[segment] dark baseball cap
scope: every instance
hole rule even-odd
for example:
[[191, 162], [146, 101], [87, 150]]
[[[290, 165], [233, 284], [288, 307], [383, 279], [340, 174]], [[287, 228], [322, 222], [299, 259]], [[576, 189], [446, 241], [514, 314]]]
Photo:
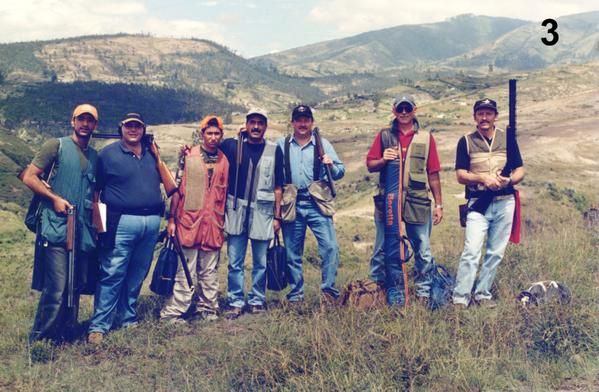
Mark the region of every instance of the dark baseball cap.
[[145, 123], [142, 116], [138, 113], [128, 113], [122, 118], [121, 123], [124, 124], [134, 121], [139, 123], [145, 127]]
[[310, 107], [306, 105], [299, 105], [293, 109], [292, 116], [292, 121], [294, 121], [301, 117], [307, 117], [311, 119], [313, 119], [313, 115], [312, 111]]
[[482, 109], [490, 109], [496, 112], [497, 114], [497, 105], [495, 101], [488, 98], [484, 98], [484, 99], [476, 101], [473, 108], [474, 113], [479, 110]]

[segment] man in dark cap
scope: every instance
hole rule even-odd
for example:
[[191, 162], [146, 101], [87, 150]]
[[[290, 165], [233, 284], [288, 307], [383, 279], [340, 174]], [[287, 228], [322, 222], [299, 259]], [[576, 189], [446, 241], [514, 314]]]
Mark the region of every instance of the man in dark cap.
[[[30, 341], [49, 339], [58, 342], [72, 337], [73, 328], [77, 322], [78, 298], [84, 283], [86, 255], [94, 251], [96, 246], [95, 240], [96, 232], [91, 223], [91, 217], [87, 208], [92, 203], [93, 180], [96, 169], [97, 153], [89, 144], [90, 138], [97, 125], [98, 113], [94, 105], [82, 104], [75, 108], [71, 118], [73, 133], [69, 136], [48, 140], [21, 175], [22, 180], [31, 190], [42, 198], [38, 220], [36, 223], [37, 241], [32, 288], [42, 291], [30, 336]], [[66, 248], [67, 236], [67, 212], [74, 207], [76, 212], [76, 230], [78, 234], [74, 249], [76, 255], [73, 309], [67, 309], [68, 255]], [[39, 177], [46, 173], [46, 182]]]
[[[392, 111], [395, 117], [390, 128], [385, 128], [378, 133], [367, 155], [367, 167], [370, 172], [380, 172], [380, 186], [384, 195], [384, 214], [377, 214], [384, 217], [383, 228], [384, 226], [384, 270], [377, 265], [371, 265], [371, 276], [376, 280], [380, 281], [383, 275], [387, 292], [387, 302], [392, 306], [403, 306], [406, 299], [404, 294], [405, 286], [402, 261], [400, 260], [399, 243], [400, 225], [405, 224], [406, 233], [414, 248], [416, 297], [424, 302], [428, 300], [431, 283], [429, 271], [432, 265], [432, 255], [430, 245], [430, 236], [432, 225], [440, 223], [443, 216], [441, 185], [439, 173], [441, 168], [434, 137], [428, 131], [421, 129], [415, 116], [417, 108], [413, 97], [407, 94], [401, 94], [394, 100]], [[402, 201], [402, 217], [398, 216], [398, 202], [400, 196]], [[429, 188], [435, 201], [433, 209], [429, 197]], [[403, 184], [403, 194], [399, 195], [399, 181]], [[374, 262], [380, 261], [380, 257], [373, 257]], [[398, 178], [401, 171], [402, 178]]]
[[141, 287], [150, 267], [154, 249], [158, 236], [161, 217], [164, 207], [160, 188], [160, 184], [164, 182], [167, 193], [171, 193], [176, 186], [172, 177], [161, 160], [156, 143], [146, 139], [146, 125], [142, 116], [137, 113], [127, 113], [119, 124], [120, 140], [107, 146], [99, 154], [94, 200], [100, 200], [107, 205], [107, 231], [100, 235], [100, 258], [101, 268], [99, 282], [95, 297], [94, 312], [89, 329], [88, 341], [93, 344], [101, 344], [104, 335], [114, 326], [129, 327], [137, 325], [137, 317], [136, 306]]
[[[453, 296], [453, 303], [457, 306], [466, 307], [473, 302], [486, 307], [493, 307], [497, 304], [492, 298], [491, 289], [497, 268], [503, 257], [510, 236], [515, 208], [514, 190], [513, 186], [521, 181], [525, 174], [521, 156], [516, 144], [514, 151], [507, 157], [507, 139], [505, 131], [494, 126], [498, 114], [496, 101], [486, 98], [475, 102], [473, 110], [473, 117], [476, 124], [476, 130], [460, 138], [457, 146], [455, 170], [458, 182], [465, 185], [466, 196], [469, 207], [486, 191], [494, 191], [493, 200], [484, 214], [470, 209], [467, 214], [464, 249], [459, 264]], [[475, 284], [475, 280], [483, 246], [487, 246], [480, 274]], [[504, 177], [499, 174], [509, 159], [512, 171], [509, 177]], [[474, 287], [474, 297], [472, 302], [471, 294]]]
[[294, 129], [293, 135], [280, 138], [277, 143], [280, 149], [284, 151], [286, 171], [291, 178], [286, 178], [286, 183], [295, 185], [297, 191], [295, 220], [283, 223], [283, 232], [287, 255], [287, 260], [289, 268], [291, 291], [286, 295], [292, 306], [296, 306], [304, 301], [304, 283], [302, 261], [306, 228], [310, 227], [318, 243], [318, 252], [321, 259], [322, 280], [321, 287], [321, 305], [325, 308], [335, 303], [339, 295], [339, 291], [335, 286], [337, 271], [339, 264], [339, 249], [332, 215], [323, 212], [314, 199], [313, 194], [318, 189], [313, 185], [319, 181], [325, 179], [326, 173], [325, 165], [329, 165], [332, 180], [337, 180], [342, 178], [345, 172], [345, 168], [330, 142], [323, 138], [322, 142], [324, 153], [321, 160], [318, 155], [315, 137], [313, 133], [314, 118], [311, 108], [306, 105], [299, 105], [292, 111], [291, 124]]

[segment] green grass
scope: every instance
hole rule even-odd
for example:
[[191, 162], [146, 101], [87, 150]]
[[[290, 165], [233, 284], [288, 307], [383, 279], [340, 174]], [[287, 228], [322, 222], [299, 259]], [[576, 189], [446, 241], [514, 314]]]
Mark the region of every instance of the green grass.
[[[449, 307], [433, 314], [419, 305], [409, 305], [401, 315], [386, 309], [365, 313], [343, 308], [321, 314], [318, 304], [319, 267], [311, 262], [316, 258], [315, 244], [310, 235], [305, 263], [307, 307], [304, 315], [288, 311], [280, 305], [283, 294], [269, 293], [270, 311], [264, 315], [244, 316], [234, 321], [201, 322], [190, 326], [175, 327], [158, 324], [157, 316], [162, 300], [144, 288], [140, 301], [141, 324], [137, 329], [113, 331], [98, 349], [81, 342], [57, 347], [46, 344], [27, 345], [27, 338], [38, 296], [29, 290], [32, 236], [21, 228], [0, 234], [2, 248], [0, 280], [0, 328], [4, 331], [0, 340], [0, 389], [15, 390], [334, 390], [431, 390], [435, 391], [506, 390], [547, 390], [574, 383], [585, 391], [597, 388], [599, 321], [596, 296], [598, 273], [596, 236], [583, 228], [579, 213], [573, 205], [553, 200], [550, 195], [541, 195], [535, 203], [526, 207], [523, 244], [509, 247], [497, 277], [496, 292], [501, 305], [495, 309], [469, 309], [461, 312]], [[372, 240], [371, 222], [361, 216], [341, 216], [337, 223], [343, 258], [337, 285], [343, 287], [349, 280], [366, 276], [370, 248], [354, 249], [351, 242], [356, 232], [363, 236], [363, 242]], [[573, 303], [568, 306], [550, 306], [524, 310], [515, 304], [514, 296], [532, 282], [540, 279], [556, 279], [567, 283], [573, 292]], [[434, 230], [433, 249], [439, 260], [455, 270], [462, 245], [461, 236], [447, 215], [447, 221]], [[91, 311], [91, 298], [84, 298], [80, 319], [87, 320]], [[220, 265], [221, 291], [225, 290], [226, 259]]]

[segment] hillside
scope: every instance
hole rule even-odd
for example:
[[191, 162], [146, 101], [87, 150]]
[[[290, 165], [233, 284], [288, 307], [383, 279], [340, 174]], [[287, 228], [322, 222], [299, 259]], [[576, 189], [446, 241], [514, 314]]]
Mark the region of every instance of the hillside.
[[322, 96], [317, 89], [311, 88], [304, 80], [281, 75], [274, 71], [257, 67], [224, 47], [207, 40], [161, 38], [139, 35], [122, 35], [80, 37], [49, 41], [0, 45], [0, 72], [6, 88], [16, 84], [36, 82], [58, 82], [93, 81], [109, 83], [129, 83], [198, 91], [246, 107], [252, 104], [280, 107], [282, 102], [303, 100], [314, 101]]
[[460, 15], [442, 22], [418, 25], [405, 25], [363, 33], [355, 36], [319, 43], [255, 58], [254, 61], [265, 66], [275, 67], [291, 74], [314, 76], [367, 71], [377, 73], [387, 69], [411, 68], [415, 65], [429, 67], [441, 67], [482, 68], [486, 71], [489, 65], [508, 71], [538, 69], [557, 64], [582, 63], [599, 59], [599, 11], [556, 18], [560, 37], [558, 44], [552, 47], [545, 46], [540, 39], [547, 36], [547, 28], [541, 26], [540, 21], [530, 22], [516, 19], [470, 15]]

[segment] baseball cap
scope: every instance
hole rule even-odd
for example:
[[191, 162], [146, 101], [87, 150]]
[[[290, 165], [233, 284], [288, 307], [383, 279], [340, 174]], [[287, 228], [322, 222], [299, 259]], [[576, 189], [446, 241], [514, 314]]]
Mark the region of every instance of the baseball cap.
[[201, 120], [200, 125], [200, 130], [203, 131], [207, 128], [211, 126], [215, 126], [216, 127], [222, 131], [224, 127], [223, 120], [219, 117], [215, 115], [207, 115]]
[[312, 111], [310, 107], [306, 105], [299, 105], [293, 109], [292, 116], [292, 120], [295, 120], [301, 117], [307, 117], [311, 119], [313, 119], [313, 115]]
[[497, 105], [495, 101], [488, 98], [484, 98], [484, 99], [476, 101], [474, 105], [473, 110], [475, 113], [477, 110], [484, 109], [491, 109], [495, 111], [497, 114]]
[[98, 113], [97, 109], [93, 106], [89, 104], [81, 104], [76, 107], [73, 112], [72, 118], [78, 117], [79, 115], [87, 113], [88, 114], [92, 115], [97, 122], [98, 120]]
[[265, 120], [268, 120], [268, 115], [266, 111], [266, 110], [256, 107], [252, 107], [254, 108], [250, 108], [246, 115], [246, 119], [252, 115], [259, 115], [265, 118]]
[[414, 107], [416, 106], [414, 98], [410, 95], [404, 93], [397, 96], [394, 101], [393, 106], [394, 109], [398, 107], [401, 103], [406, 103]]
[[133, 113], [128, 113], [122, 118], [121, 123], [121, 124], [125, 124], [129, 122], [134, 121], [139, 123], [145, 126], [145, 123], [142, 116], [138, 113], [137, 113], [131, 112]]

